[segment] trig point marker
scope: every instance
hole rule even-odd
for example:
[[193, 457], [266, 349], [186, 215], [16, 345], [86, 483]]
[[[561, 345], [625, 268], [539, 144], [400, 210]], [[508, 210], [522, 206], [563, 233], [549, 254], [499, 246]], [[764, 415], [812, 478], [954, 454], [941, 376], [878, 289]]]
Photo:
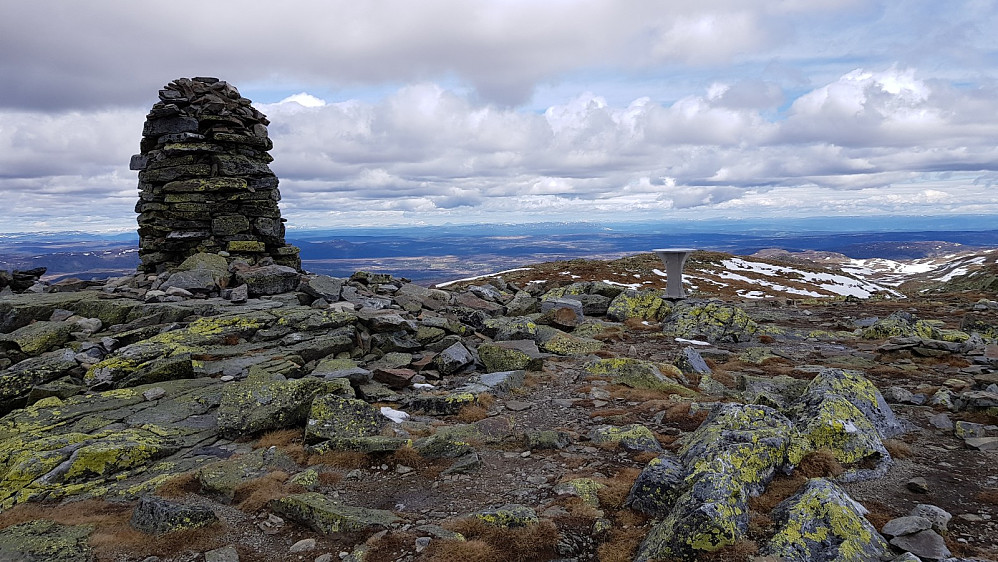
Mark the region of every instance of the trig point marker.
[[682, 271], [686, 260], [690, 254], [697, 249], [685, 248], [664, 248], [652, 250], [662, 259], [666, 268], [667, 279], [666, 298], [682, 299], [686, 297], [682, 282]]

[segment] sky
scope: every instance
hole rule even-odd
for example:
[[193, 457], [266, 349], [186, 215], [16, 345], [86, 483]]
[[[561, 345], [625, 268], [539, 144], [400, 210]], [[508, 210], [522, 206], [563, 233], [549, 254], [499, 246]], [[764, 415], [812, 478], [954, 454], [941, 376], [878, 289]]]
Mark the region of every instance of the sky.
[[0, 232], [78, 230], [95, 232], [134, 230], [138, 179], [127, 163], [138, 149], [143, 121], [160, 88], [178, 77], [215, 76], [232, 84], [271, 119], [273, 169], [280, 179], [282, 213], [291, 228], [568, 221], [628, 221], [860, 216], [998, 215], [998, 0], [934, 0], [426, 0], [190, 1], [35, 0], [0, 4]]

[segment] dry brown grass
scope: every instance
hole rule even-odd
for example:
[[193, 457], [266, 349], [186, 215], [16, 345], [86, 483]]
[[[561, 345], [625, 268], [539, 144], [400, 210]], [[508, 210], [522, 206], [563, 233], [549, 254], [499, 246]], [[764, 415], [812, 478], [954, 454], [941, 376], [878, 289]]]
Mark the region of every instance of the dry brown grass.
[[797, 468], [800, 474], [808, 478], [825, 477], [835, 477], [841, 475], [844, 471], [842, 464], [835, 458], [834, 453], [830, 450], [825, 448], [809, 453], [802, 458]]
[[912, 450], [909, 444], [901, 440], [895, 439], [887, 439], [882, 442], [884, 446], [893, 459], [900, 459], [912, 457]]
[[330, 486], [334, 485], [338, 483], [343, 479], [343, 475], [341, 473], [332, 471], [321, 471], [318, 475], [318, 479], [319, 483], [326, 486]]
[[761, 514], [769, 514], [780, 502], [794, 494], [808, 479], [796, 470], [792, 475], [786, 475], [778, 474], [769, 484], [763, 494], [757, 497], [749, 497], [749, 507], [753, 510]]
[[[489, 546], [493, 556], [481, 560], [494, 560], [498, 562], [529, 562], [552, 559], [556, 557], [555, 549], [558, 538], [558, 530], [552, 522], [544, 520], [524, 527], [507, 528], [494, 526], [472, 517], [453, 521], [444, 526], [461, 534], [470, 542], [479, 541]], [[483, 555], [488, 556], [489, 551], [481, 548]], [[435, 557], [424, 557], [425, 560], [439, 560]], [[479, 560], [479, 558], [465, 558], [462, 560]], [[453, 541], [441, 541], [441, 543], [448, 544]]]
[[606, 486], [597, 490], [597, 495], [602, 508], [610, 510], [617, 510], [621, 509], [634, 482], [640, 473], [640, 469], [627, 467], [629, 468], [623, 468], [612, 477], [608, 478], [595, 479]]
[[308, 460], [309, 456], [304, 447], [304, 433], [302, 430], [290, 429], [284, 430], [277, 430], [265, 433], [253, 445], [253, 449], [275, 447], [287, 454], [296, 462], [300, 464], [305, 464]]
[[285, 471], [273, 471], [262, 476], [246, 481], [235, 488], [233, 502], [241, 510], [247, 513], [255, 513], [267, 505], [269, 501], [294, 493], [303, 491], [298, 486], [286, 484], [289, 476]]
[[141, 559], [151, 556], [169, 556], [187, 550], [206, 551], [223, 546], [221, 523], [198, 529], [177, 532], [156, 536], [133, 529], [129, 523], [133, 508], [132, 504], [106, 502], [98, 500], [86, 500], [59, 505], [32, 503], [18, 505], [0, 515], [0, 529], [30, 521], [44, 519], [64, 525], [91, 525], [95, 528], [89, 539], [97, 560]]
[[197, 494], [201, 492], [202, 488], [197, 476], [197, 471], [189, 471], [170, 478], [158, 486], [155, 490], [156, 495], [166, 498], [177, 498], [192, 494]]
[[866, 518], [875, 528], [879, 530], [889, 521], [897, 517], [887, 505], [875, 500], [860, 502], [868, 511]]
[[463, 406], [455, 417], [459, 421], [465, 423], [472, 423], [483, 420], [488, 417], [488, 409], [485, 408], [476, 404], [469, 404], [464, 406]]
[[365, 542], [368, 550], [364, 557], [365, 562], [392, 562], [402, 559], [408, 553], [414, 549], [414, 542], [417, 537], [413, 534], [402, 532], [389, 531], [383, 534], [379, 533]]
[[423, 458], [417, 450], [410, 446], [405, 446], [394, 452], [389, 458], [389, 464], [393, 466], [402, 465], [414, 468], [422, 468], [429, 464], [427, 460]]
[[998, 505], [998, 489], [992, 488], [987, 488], [982, 490], [976, 494], [975, 499], [980, 502], [994, 505]]
[[629, 562], [633, 559], [637, 549], [647, 532], [645, 529], [637, 527], [619, 527], [615, 524], [607, 541], [599, 546], [597, 553], [599, 562]]
[[725, 387], [731, 389], [735, 389], [737, 386], [737, 380], [725, 370], [716, 370], [711, 374], [711, 378], [721, 384]]
[[703, 410], [691, 415], [690, 410], [691, 404], [687, 402], [681, 402], [667, 409], [663, 421], [668, 422], [679, 429], [685, 432], [693, 431], [698, 428], [707, 417], [709, 412]]
[[499, 551], [491, 545], [482, 540], [469, 540], [465, 541], [451, 540], [434, 540], [418, 560], [428, 562], [500, 562]]
[[365, 468], [371, 465], [373, 461], [371, 457], [365, 453], [349, 451], [326, 451], [328, 452], [309, 456], [306, 462], [308, 466], [320, 465], [320, 464], [332, 467], [350, 469]]

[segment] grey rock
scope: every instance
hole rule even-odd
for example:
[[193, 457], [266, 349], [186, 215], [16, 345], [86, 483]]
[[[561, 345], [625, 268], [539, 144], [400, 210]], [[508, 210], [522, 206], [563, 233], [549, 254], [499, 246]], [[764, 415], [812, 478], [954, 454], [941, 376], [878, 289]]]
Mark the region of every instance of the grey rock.
[[937, 532], [930, 530], [925, 530], [912, 534], [897, 536], [891, 539], [890, 544], [924, 559], [938, 560], [948, 558], [952, 555], [946, 546], [943, 538]]
[[950, 513], [943, 509], [934, 505], [928, 504], [919, 504], [909, 512], [909, 516], [915, 516], [922, 517], [930, 521], [932, 529], [940, 533], [946, 533], [948, 530], [948, 524], [952, 517]]
[[321, 298], [331, 303], [340, 300], [341, 291], [346, 280], [325, 275], [314, 275], [306, 278], [299, 287], [299, 290], [315, 298]]
[[955, 426], [953, 422], [946, 413], [940, 413], [931, 416], [929, 419], [929, 424], [938, 429], [946, 431], [953, 430]]
[[686, 473], [679, 458], [672, 453], [666, 452], [649, 462], [639, 475], [632, 486], [625, 503], [626, 506], [656, 518], [662, 518], [668, 516], [681, 492]]
[[896, 518], [889, 521], [884, 525], [881, 531], [885, 536], [891, 537], [912, 534], [928, 529], [932, 529], [932, 524], [930, 520], [920, 516], [906, 516], [904, 517]]
[[441, 375], [449, 375], [457, 372], [469, 365], [474, 363], [475, 358], [462, 343], [455, 343], [438, 354], [434, 357], [433, 362], [437, 368]]
[[227, 546], [211, 550], [204, 553], [205, 561], [203, 562], [239, 562], [239, 557], [238, 552], [234, 546]]
[[215, 523], [218, 519], [214, 512], [207, 507], [190, 506], [169, 501], [153, 496], [143, 496], [133, 511], [130, 523], [133, 528], [151, 534], [159, 534], [181, 530], [187, 530], [206, 526]]
[[913, 477], [906, 483], [906, 487], [910, 490], [916, 493], [924, 494], [929, 492], [930, 490], [927, 480], [923, 477]]
[[250, 296], [273, 295], [290, 292], [297, 289], [300, 283], [300, 273], [292, 267], [277, 265], [270, 265], [236, 272], [235, 276], [237, 283], [246, 284]]

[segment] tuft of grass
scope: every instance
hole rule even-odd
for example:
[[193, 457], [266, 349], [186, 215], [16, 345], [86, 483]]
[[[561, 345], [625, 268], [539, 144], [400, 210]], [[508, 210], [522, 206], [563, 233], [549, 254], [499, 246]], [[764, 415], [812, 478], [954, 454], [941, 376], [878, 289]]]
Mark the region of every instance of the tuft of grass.
[[373, 461], [370, 456], [364, 453], [351, 451], [328, 451], [324, 453], [308, 456], [307, 463], [308, 466], [320, 465], [320, 464], [332, 467], [350, 469], [365, 468], [371, 465]]
[[908, 458], [912, 456], [912, 450], [909, 444], [897, 439], [887, 439], [882, 442], [892, 458], [899, 459]]
[[255, 513], [266, 506], [269, 501], [300, 491], [296, 486], [286, 485], [289, 475], [283, 471], [274, 471], [245, 482], [236, 487], [234, 491], [234, 502], [239, 509], [247, 513]]
[[975, 499], [980, 502], [994, 505], [998, 505], [998, 489], [994, 488], [987, 488], [982, 490], [976, 494]]
[[304, 434], [303, 430], [297, 429], [286, 429], [282, 430], [277, 430], [265, 433], [253, 445], [254, 449], [274, 447], [278, 448], [287, 454], [296, 462], [300, 464], [305, 464], [309, 458], [304, 448]]
[[613, 477], [596, 479], [605, 486], [597, 490], [597, 494], [601, 508], [612, 510], [618, 510], [622, 508], [634, 482], [640, 473], [640, 469], [627, 467], [620, 470]]
[[761, 514], [769, 514], [780, 502], [794, 494], [808, 479], [798, 471], [794, 471], [790, 476], [779, 474], [770, 482], [764, 493], [759, 496], [749, 498], [749, 508]]
[[695, 431], [708, 416], [708, 411], [700, 411], [695, 414], [691, 415], [690, 410], [691, 403], [687, 402], [681, 402], [667, 409], [663, 421], [668, 422], [672, 425], [685, 432]]
[[597, 553], [599, 562], [629, 562], [633, 559], [638, 547], [646, 534], [646, 530], [638, 527], [619, 527], [615, 524], [607, 541], [598, 547]]
[[[507, 528], [490, 525], [476, 518], [471, 517], [449, 522], [446, 527], [463, 535], [469, 542], [480, 541], [489, 546], [494, 558], [483, 558], [500, 562], [529, 562], [556, 558], [556, 547], [558, 539], [558, 529], [551, 521], [545, 520], [523, 527]], [[429, 557], [425, 560], [437, 560], [437, 557]], [[479, 560], [479, 558], [467, 558], [464, 560]], [[482, 555], [489, 555], [487, 550]]]
[[484, 419], [488, 417], [488, 409], [476, 404], [469, 404], [462, 407], [455, 417], [459, 421], [466, 423], [473, 423]]
[[816, 451], [809, 453], [803, 457], [797, 468], [800, 473], [807, 478], [826, 477], [835, 477], [840, 475], [844, 472], [844, 468], [836, 458], [831, 450], [823, 448]]
[[697, 560], [715, 562], [747, 562], [753, 560], [759, 551], [758, 543], [750, 540], [742, 539], [731, 545], [713, 552], [705, 552], [697, 556]]
[[158, 496], [166, 498], [176, 498], [194, 494], [199, 494], [202, 490], [196, 471], [189, 471], [170, 478], [158, 486], [155, 491]]
[[500, 562], [499, 551], [488, 543], [482, 540], [469, 540], [465, 541], [453, 540], [433, 540], [419, 560], [430, 562], [467, 562], [471, 561], [482, 562]]
[[392, 454], [389, 460], [392, 466], [402, 465], [414, 468], [422, 468], [429, 464], [427, 460], [423, 458], [417, 450], [410, 446], [406, 446], [399, 449]]

